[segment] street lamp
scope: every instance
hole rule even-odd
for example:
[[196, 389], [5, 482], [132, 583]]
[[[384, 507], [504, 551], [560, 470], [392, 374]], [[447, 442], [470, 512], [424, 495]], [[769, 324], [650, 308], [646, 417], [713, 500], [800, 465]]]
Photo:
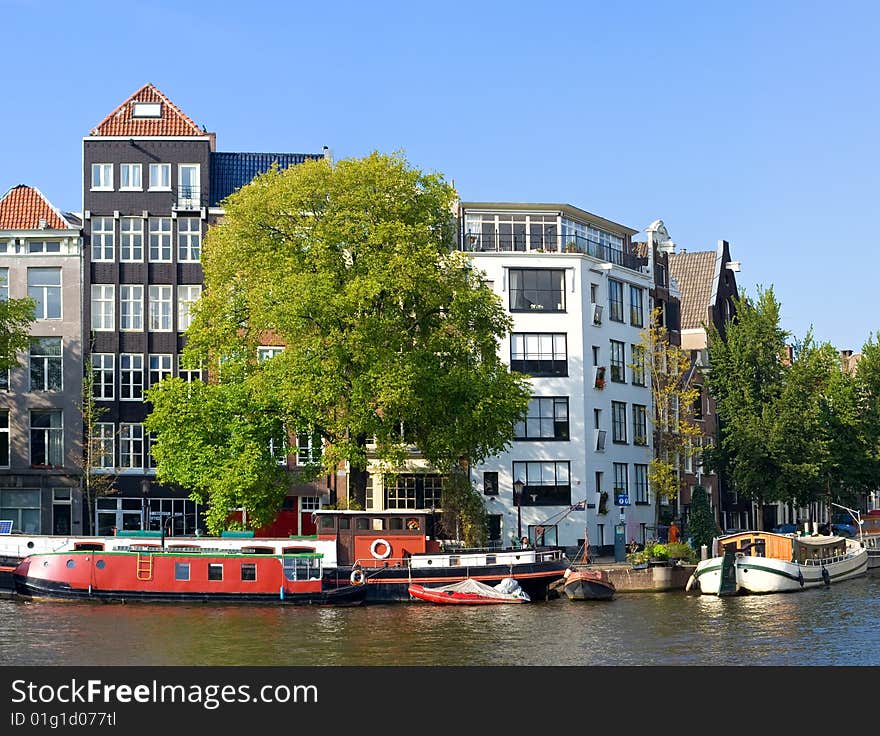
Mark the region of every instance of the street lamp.
[[518, 521], [517, 542], [521, 544], [522, 536], [522, 530], [521, 507], [522, 495], [524, 488], [522, 480], [518, 479], [513, 483], [515, 500], [517, 505], [517, 515]]

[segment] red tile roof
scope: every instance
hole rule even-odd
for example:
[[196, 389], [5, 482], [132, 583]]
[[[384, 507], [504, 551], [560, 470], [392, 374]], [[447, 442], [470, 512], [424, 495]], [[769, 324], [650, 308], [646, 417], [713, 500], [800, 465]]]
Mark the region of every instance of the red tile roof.
[[715, 266], [717, 254], [711, 251], [693, 252], [681, 252], [669, 255], [669, 274], [677, 280], [681, 294], [681, 329], [701, 328], [704, 322], [709, 322], [709, 310], [712, 301]]
[[40, 229], [40, 220], [45, 219], [47, 229], [62, 230], [70, 229], [74, 226], [67, 222], [63, 217], [36, 188], [25, 185], [18, 185], [11, 188], [0, 200], [0, 230], [35, 230]]
[[[138, 90], [127, 99], [89, 133], [93, 136], [204, 136], [208, 134], [187, 116], [153, 85], [148, 83]], [[135, 102], [161, 103], [161, 116], [154, 118], [133, 118], [133, 111]]]

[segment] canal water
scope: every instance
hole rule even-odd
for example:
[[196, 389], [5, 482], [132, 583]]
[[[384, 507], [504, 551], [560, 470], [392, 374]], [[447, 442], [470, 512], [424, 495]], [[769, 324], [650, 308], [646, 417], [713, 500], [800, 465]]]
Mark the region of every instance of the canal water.
[[377, 666], [439, 666], [790, 665], [880, 665], [880, 575], [874, 574], [825, 588], [789, 594], [726, 598], [675, 592], [620, 594], [610, 602], [571, 602], [565, 599], [519, 605], [464, 608], [437, 607], [424, 603], [375, 604], [354, 608], [291, 607], [252, 605], [108, 604], [0, 599], [0, 660], [6, 665], [130, 665]]

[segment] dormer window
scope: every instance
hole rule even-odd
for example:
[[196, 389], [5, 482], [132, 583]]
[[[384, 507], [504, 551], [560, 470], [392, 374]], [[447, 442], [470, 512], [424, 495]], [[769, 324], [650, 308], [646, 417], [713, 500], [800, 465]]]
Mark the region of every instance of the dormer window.
[[162, 113], [160, 102], [133, 102], [132, 117], [135, 118], [160, 118]]

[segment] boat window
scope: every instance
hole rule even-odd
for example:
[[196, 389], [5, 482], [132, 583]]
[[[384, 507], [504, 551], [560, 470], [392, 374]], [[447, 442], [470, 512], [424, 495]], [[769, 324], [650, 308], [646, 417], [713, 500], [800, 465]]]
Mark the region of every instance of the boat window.
[[389, 530], [403, 530], [403, 519], [399, 517], [393, 517], [389, 519]]
[[306, 547], [300, 546], [298, 547], [286, 547], [282, 548], [282, 554], [286, 555], [295, 554], [305, 554], [303, 553], [312, 554], [316, 552], [315, 547]]
[[66, 567], [71, 569], [75, 567], [75, 561], [71, 559], [68, 559], [66, 563]]
[[79, 551], [104, 551], [104, 543], [86, 542], [74, 543], [74, 550]]
[[494, 555], [487, 555], [486, 558], [486, 563], [487, 565], [496, 564], [497, 559], [496, 555], [492, 554]]
[[96, 567], [99, 569], [104, 569], [106, 565], [105, 561], [103, 560], [98, 560], [96, 563]]
[[375, 531], [381, 531], [385, 529], [385, 519], [383, 518], [376, 517], [372, 519], [372, 529]]
[[756, 539], [755, 542], [752, 553], [753, 556], [762, 557], [766, 557], [766, 541], [762, 539]]
[[256, 572], [256, 563], [241, 563], [241, 581], [256, 581], [257, 577]]
[[223, 563], [209, 563], [208, 568], [208, 581], [223, 581]]
[[419, 530], [420, 528], [419, 520], [415, 518], [408, 518], [406, 522], [406, 527], [408, 530], [415, 531]]
[[458, 556], [450, 556], [449, 559], [449, 565], [452, 566], [460, 566], [461, 562], [460, 557]]
[[175, 563], [175, 580], [182, 581], [188, 581], [190, 578], [190, 563]]
[[365, 530], [369, 529], [369, 519], [364, 517], [359, 517], [355, 519], [356, 525], [356, 529], [361, 530]]
[[321, 516], [320, 519], [320, 527], [323, 529], [330, 529], [334, 528], [335, 522], [334, 517], [330, 516]]
[[247, 547], [243, 547], [241, 551], [246, 554], [274, 554], [275, 549], [271, 547], [257, 546], [251, 546]]
[[339, 517], [339, 529], [350, 529], [350, 519], [347, 517]]

